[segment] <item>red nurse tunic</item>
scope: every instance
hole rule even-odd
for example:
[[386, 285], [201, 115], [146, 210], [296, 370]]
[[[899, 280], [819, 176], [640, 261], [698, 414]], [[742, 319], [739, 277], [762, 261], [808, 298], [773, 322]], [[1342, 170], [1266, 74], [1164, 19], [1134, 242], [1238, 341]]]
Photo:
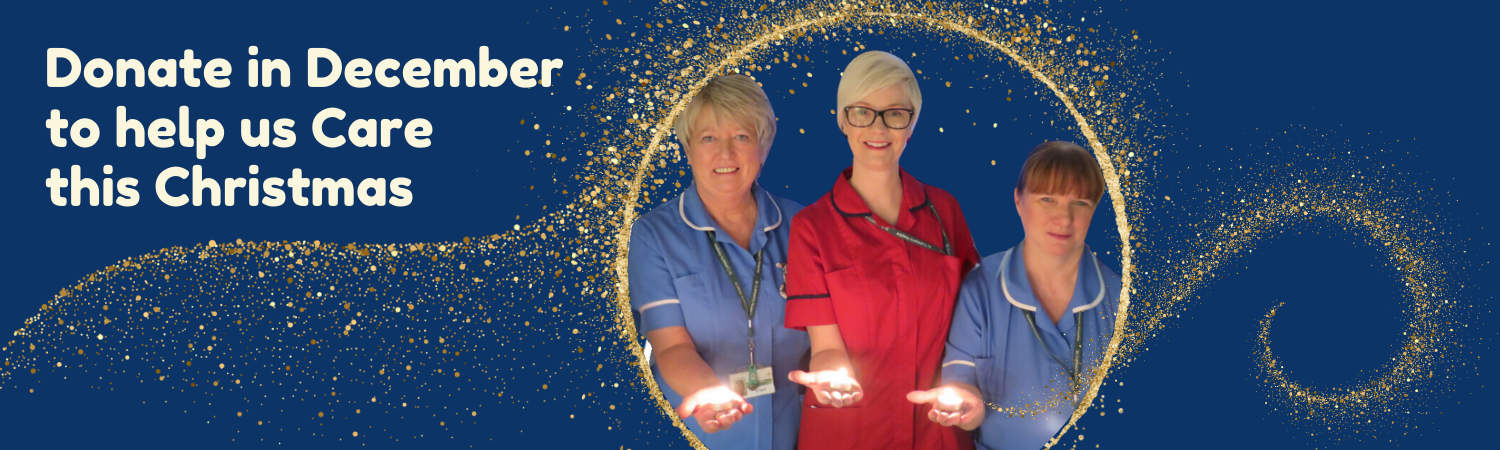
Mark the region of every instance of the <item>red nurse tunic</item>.
[[944, 248], [944, 232], [951, 243], [953, 257], [907, 241], [879, 227], [892, 225], [875, 215], [847, 180], [853, 169], [845, 169], [830, 192], [795, 215], [791, 224], [786, 281], [786, 327], [802, 330], [816, 325], [838, 325], [852, 364], [851, 372], [864, 388], [864, 399], [852, 406], [837, 408], [819, 404], [812, 394], [805, 397], [799, 437], [800, 448], [969, 449], [974, 445], [970, 435], [959, 428], [941, 426], [927, 419], [929, 405], [915, 405], [904, 398], [910, 391], [932, 389], [940, 379], [939, 370], [961, 280], [980, 258], [956, 199], [941, 189], [925, 185], [901, 170], [902, 200], [895, 228], [940, 249]]

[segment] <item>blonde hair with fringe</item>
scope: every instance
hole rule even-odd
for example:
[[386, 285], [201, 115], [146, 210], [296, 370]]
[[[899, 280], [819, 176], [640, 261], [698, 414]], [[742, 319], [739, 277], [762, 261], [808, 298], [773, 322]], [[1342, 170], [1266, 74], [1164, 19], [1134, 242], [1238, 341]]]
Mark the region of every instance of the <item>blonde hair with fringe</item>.
[[844, 124], [845, 107], [860, 101], [874, 92], [896, 85], [902, 86], [914, 110], [912, 119], [913, 125], [919, 117], [922, 106], [922, 97], [915, 75], [905, 62], [895, 55], [881, 51], [868, 51], [854, 58], [843, 71], [837, 93], [838, 108], [836, 114], [838, 123]]
[[707, 113], [715, 123], [728, 120], [751, 129], [759, 143], [763, 161], [767, 158], [777, 130], [776, 118], [767, 96], [757, 82], [747, 76], [739, 74], [730, 74], [713, 78], [698, 92], [675, 122], [674, 129], [678, 141], [686, 149], [698, 131], [696, 119]]

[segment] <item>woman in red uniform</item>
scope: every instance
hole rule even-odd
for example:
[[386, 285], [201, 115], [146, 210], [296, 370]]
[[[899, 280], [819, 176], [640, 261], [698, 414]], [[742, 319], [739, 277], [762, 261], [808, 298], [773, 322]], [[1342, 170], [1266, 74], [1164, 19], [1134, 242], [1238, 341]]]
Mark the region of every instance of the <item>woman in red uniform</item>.
[[938, 425], [927, 418], [929, 405], [909, 402], [907, 392], [935, 388], [960, 281], [980, 257], [955, 198], [941, 189], [925, 185], [901, 169], [898, 162], [921, 110], [921, 97], [914, 74], [902, 60], [888, 53], [873, 51], [859, 55], [845, 68], [838, 91], [838, 121], [853, 153], [853, 164], [837, 178], [831, 191], [793, 217], [788, 253], [785, 326], [808, 331], [812, 354], [809, 372], [795, 371], [788, 376], [808, 388], [799, 436], [800, 448], [972, 449], [972, 440], [965, 430]]

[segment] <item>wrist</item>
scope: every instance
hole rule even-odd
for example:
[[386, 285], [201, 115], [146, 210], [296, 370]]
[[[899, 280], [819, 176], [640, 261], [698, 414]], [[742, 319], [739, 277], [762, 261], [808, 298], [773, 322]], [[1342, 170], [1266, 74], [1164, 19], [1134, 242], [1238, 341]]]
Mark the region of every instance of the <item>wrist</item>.
[[690, 393], [695, 394], [705, 390], [724, 386], [724, 383], [715, 376], [713, 377], [701, 377], [693, 381], [694, 390], [693, 388]]

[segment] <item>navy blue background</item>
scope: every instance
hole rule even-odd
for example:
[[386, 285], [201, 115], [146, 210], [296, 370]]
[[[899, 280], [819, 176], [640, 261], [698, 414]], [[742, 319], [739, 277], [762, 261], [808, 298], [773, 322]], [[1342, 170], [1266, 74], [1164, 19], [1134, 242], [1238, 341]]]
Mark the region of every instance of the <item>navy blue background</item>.
[[[609, 77], [597, 46], [619, 47], [660, 2], [619, 0], [519, 4], [202, 5], [139, 6], [30, 4], [8, 7], [4, 35], [0, 129], [8, 150], [0, 174], [6, 245], [0, 264], [0, 323], [17, 326], [62, 287], [121, 259], [165, 247], [217, 240], [321, 240], [327, 242], [428, 242], [499, 233], [563, 203], [584, 148], [569, 148], [563, 136], [598, 126], [576, 111], [598, 101]], [[1134, 29], [1155, 60], [1158, 124], [1167, 126], [1157, 170], [1174, 175], [1148, 188], [1166, 196], [1230, 178], [1204, 169], [1261, 161], [1245, 148], [1278, 149], [1268, 133], [1296, 130], [1310, 136], [1334, 132], [1350, 147], [1286, 152], [1354, 152], [1394, 163], [1431, 212], [1442, 212], [1467, 265], [1465, 296], [1483, 313], [1468, 329], [1470, 367], [1492, 353], [1488, 325], [1494, 200], [1488, 190], [1496, 159], [1488, 142], [1495, 103], [1487, 19], [1497, 11], [1492, 5], [1272, 1], [1257, 2], [1055, 2], [1054, 9], [1126, 35]], [[1252, 373], [1253, 339], [1259, 317], [1277, 301], [1289, 303], [1276, 328], [1277, 351], [1306, 383], [1337, 386], [1380, 364], [1399, 347], [1401, 291], [1374, 248], [1351, 236], [1306, 233], [1263, 243], [1241, 259], [1133, 364], [1104, 394], [1127, 410], [1081, 421], [1089, 444], [1245, 448], [1329, 445], [1271, 410]], [[890, 49], [924, 71], [925, 110], [902, 163], [909, 172], [959, 198], [982, 255], [1006, 250], [1022, 238], [1008, 191], [1025, 150], [1045, 139], [1077, 139], [1034, 95], [1001, 104], [999, 89], [1035, 90], [1006, 66], [955, 62], [938, 41], [865, 40], [871, 49]], [[142, 401], [168, 395], [147, 385], [125, 390], [28, 395], [0, 391], [0, 422], [8, 446], [121, 444], [220, 445], [243, 432], [290, 446], [327, 445], [335, 441], [205, 421], [202, 412]], [[758, 75], [771, 93], [782, 127], [761, 183], [781, 195], [808, 204], [826, 192], [850, 156], [829, 115], [844, 45], [817, 54], [807, 69], [780, 68]], [[260, 177], [289, 177], [294, 166], [310, 177], [410, 177], [414, 201], [409, 207], [166, 207], [154, 197], [154, 178], [163, 168], [195, 164], [215, 178], [246, 176], [247, 165], [260, 165]], [[567, 62], [552, 88], [393, 88], [305, 87], [306, 48], [329, 47], [344, 59], [475, 58], [481, 44], [498, 60], [561, 58]], [[567, 412], [518, 411], [472, 442], [433, 437], [432, 445], [560, 445], [597, 448], [684, 447], [679, 435], [638, 389], [617, 391], [619, 409], [567, 419]], [[190, 47], [199, 59], [226, 58], [235, 67], [231, 88], [91, 88], [81, 79], [69, 88], [46, 87], [44, 57], [48, 47], [67, 47], [83, 58], [178, 58]], [[1423, 412], [1398, 426], [1396, 442], [1346, 442], [1351, 448], [1480, 444], [1490, 399], [1481, 370], [1467, 370], [1451, 391], [1417, 402]], [[390, 148], [322, 148], [309, 132], [312, 116], [327, 106], [343, 108], [349, 118], [425, 118], [433, 123], [432, 147], [414, 150], [398, 137]], [[200, 162], [189, 148], [114, 148], [114, 109], [119, 104], [144, 124], [190, 105], [193, 118], [218, 118], [227, 137]], [[136, 176], [142, 200], [136, 207], [53, 207], [43, 183], [49, 170], [77, 164], [98, 180], [103, 164], [114, 165], [114, 177]], [[97, 121], [104, 134], [93, 148], [52, 147], [43, 123], [51, 109]], [[295, 119], [299, 142], [293, 148], [246, 148], [239, 141], [239, 119]], [[292, 66], [292, 88], [244, 87], [246, 48], [255, 45], [261, 58], [282, 58]], [[1101, 209], [1088, 239], [1094, 248], [1118, 257], [1111, 211]], [[623, 365], [601, 375], [606, 381], [635, 379]], [[578, 71], [588, 72], [591, 91], [571, 83]], [[984, 72], [1006, 80], [1003, 87], [976, 81]], [[535, 156], [547, 152], [576, 156], [571, 163]]]

